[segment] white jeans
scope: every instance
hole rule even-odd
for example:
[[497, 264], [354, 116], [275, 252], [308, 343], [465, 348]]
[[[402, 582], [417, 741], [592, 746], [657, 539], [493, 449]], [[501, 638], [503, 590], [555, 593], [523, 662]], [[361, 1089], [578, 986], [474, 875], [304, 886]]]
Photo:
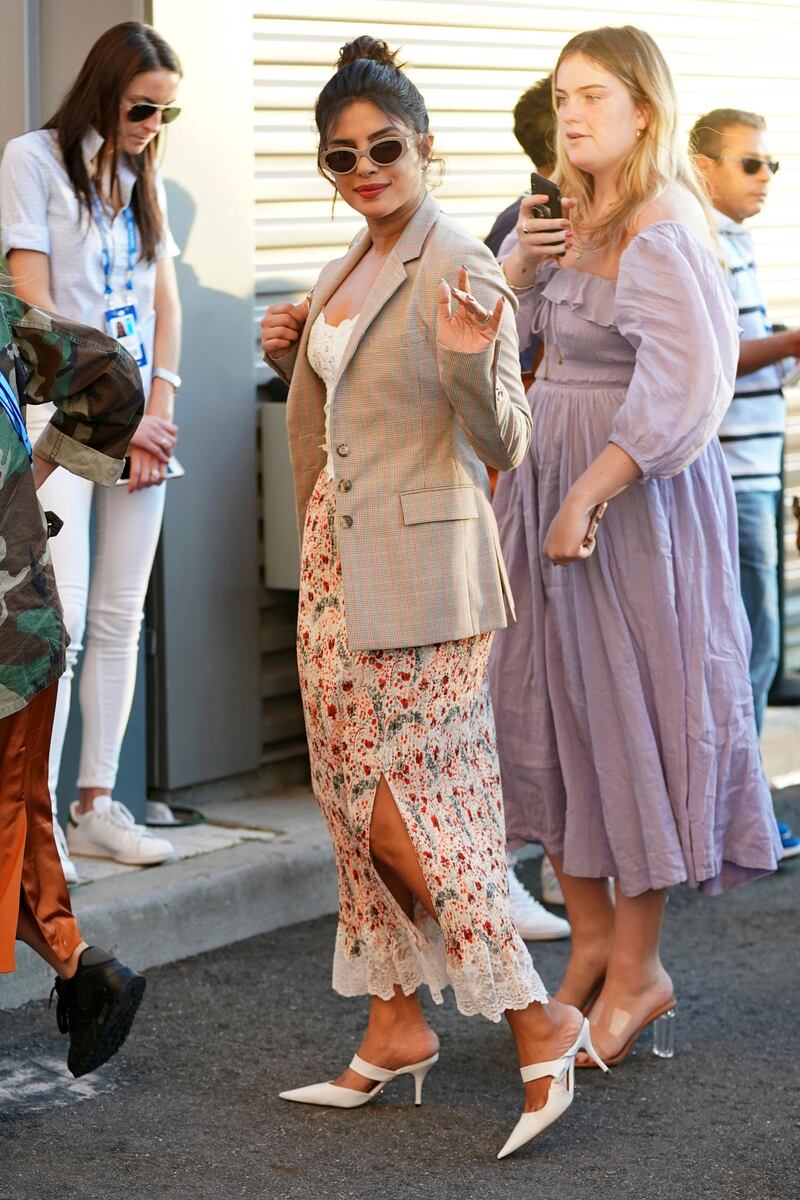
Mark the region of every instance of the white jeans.
[[[139, 639], [145, 595], [161, 528], [167, 486], [163, 485], [129, 495], [126, 487], [99, 487], [59, 467], [37, 493], [43, 509], [55, 512], [64, 522], [62, 531], [49, 543], [67, 630], [71, 639], [65, 672], [59, 682], [49, 766], [50, 793], [55, 812], [57, 785], [70, 708], [73, 673], [86, 634], [87, 647], [83, 663], [79, 692], [82, 721], [82, 741], [78, 787], [114, 789], [120, 750], [130, 713], [135, 687]], [[33, 444], [53, 412], [51, 405], [27, 406], [27, 425]], [[89, 524], [93, 498], [95, 505], [95, 555], [90, 568]]]

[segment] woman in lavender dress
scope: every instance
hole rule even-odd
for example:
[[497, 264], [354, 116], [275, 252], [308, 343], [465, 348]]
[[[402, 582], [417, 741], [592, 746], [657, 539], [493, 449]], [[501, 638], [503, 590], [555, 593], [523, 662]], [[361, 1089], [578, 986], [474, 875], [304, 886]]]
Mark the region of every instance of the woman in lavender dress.
[[[494, 503], [517, 609], [517, 624], [497, 637], [490, 672], [511, 844], [541, 840], [560, 876], [573, 932], [573, 953], [558, 999], [589, 1006], [594, 1040], [606, 1062], [620, 1061], [644, 1027], [662, 1017], [660, 1034], [670, 1025], [675, 1002], [672, 982], [659, 957], [659, 941], [668, 887], [684, 881], [710, 895], [774, 870], [779, 846], [758, 746], [748, 676], [748, 635], [737, 582], [736, 516], [732, 489], [715, 433], [732, 394], [739, 347], [735, 315], [716, 255], [706, 203], [680, 147], [674, 87], [661, 53], [648, 35], [629, 26], [581, 34], [560, 55], [555, 81], [559, 167], [569, 221], [536, 219], [533, 196], [523, 202], [520, 223], [501, 254], [507, 279], [520, 298], [518, 321], [522, 348], [534, 333], [544, 338], [545, 356], [530, 396], [535, 430], [528, 460], [499, 483]], [[592, 514], [607, 500], [609, 508], [595, 536], [589, 531]], [[609, 893], [608, 876], [615, 880], [616, 904]]]

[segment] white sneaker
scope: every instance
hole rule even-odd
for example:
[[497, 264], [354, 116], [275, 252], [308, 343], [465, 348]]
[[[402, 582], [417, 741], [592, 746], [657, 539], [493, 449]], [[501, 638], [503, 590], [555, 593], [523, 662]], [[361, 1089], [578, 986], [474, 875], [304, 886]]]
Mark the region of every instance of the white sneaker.
[[71, 804], [67, 838], [70, 851], [73, 855], [108, 859], [130, 865], [153, 865], [161, 863], [175, 854], [175, 847], [167, 840], [153, 836], [145, 827], [136, 824], [133, 815], [123, 804], [113, 801], [110, 795], [95, 796], [91, 812], [80, 814], [77, 803]]
[[79, 881], [79, 876], [76, 868], [70, 857], [64, 832], [58, 821], [54, 817], [53, 822], [53, 832], [65, 880], [68, 885], [76, 885]]
[[565, 906], [565, 901], [561, 887], [549, 857], [544, 853], [541, 864], [541, 889], [543, 901], [550, 905]]
[[509, 867], [509, 888], [512, 918], [523, 940], [532, 941], [557, 940], [569, 937], [572, 929], [567, 921], [551, 913], [531, 895], [527, 891], [514, 872], [513, 868]]

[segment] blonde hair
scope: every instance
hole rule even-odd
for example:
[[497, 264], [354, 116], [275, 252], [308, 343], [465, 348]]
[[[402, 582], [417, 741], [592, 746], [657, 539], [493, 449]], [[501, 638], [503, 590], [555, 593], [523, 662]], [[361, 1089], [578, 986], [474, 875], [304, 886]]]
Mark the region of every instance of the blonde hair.
[[643, 210], [676, 181], [681, 184], [701, 203], [712, 233], [714, 229], [708, 197], [680, 136], [678, 101], [670, 71], [658, 46], [649, 34], [633, 26], [601, 28], [581, 33], [570, 40], [560, 54], [553, 77], [554, 99], [558, 70], [566, 59], [582, 54], [619, 79], [646, 117], [647, 124], [631, 153], [622, 166], [619, 201], [600, 219], [588, 223], [586, 216], [594, 195], [594, 181], [590, 174], [572, 165], [566, 155], [563, 135], [559, 131], [556, 138], [557, 162], [554, 178], [562, 187], [565, 193], [578, 201], [575, 213], [578, 226], [594, 246], [618, 247], [635, 235], [637, 222]]

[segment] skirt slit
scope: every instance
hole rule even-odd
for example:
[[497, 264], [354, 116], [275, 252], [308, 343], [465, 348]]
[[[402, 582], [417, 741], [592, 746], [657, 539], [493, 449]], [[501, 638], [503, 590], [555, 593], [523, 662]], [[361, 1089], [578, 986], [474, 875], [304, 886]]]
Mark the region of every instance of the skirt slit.
[[[304, 531], [298, 625], [298, 659], [314, 791], [332, 837], [339, 882], [339, 917], [333, 973], [333, 987], [343, 995], [371, 994], [389, 1000], [398, 984], [407, 995], [424, 984], [439, 1003], [445, 986], [452, 985], [460, 1011], [499, 1020], [504, 1010], [547, 999], [546, 991], [514, 926], [510, 914], [503, 809], [492, 712], [486, 676], [491, 634], [430, 646], [387, 650], [349, 651], [335, 520], [335, 487], [323, 471], [310, 500]], [[406, 915], [379, 874], [371, 853], [370, 831], [375, 794], [383, 776], [419, 862], [439, 923], [416, 901], [413, 920]]]

